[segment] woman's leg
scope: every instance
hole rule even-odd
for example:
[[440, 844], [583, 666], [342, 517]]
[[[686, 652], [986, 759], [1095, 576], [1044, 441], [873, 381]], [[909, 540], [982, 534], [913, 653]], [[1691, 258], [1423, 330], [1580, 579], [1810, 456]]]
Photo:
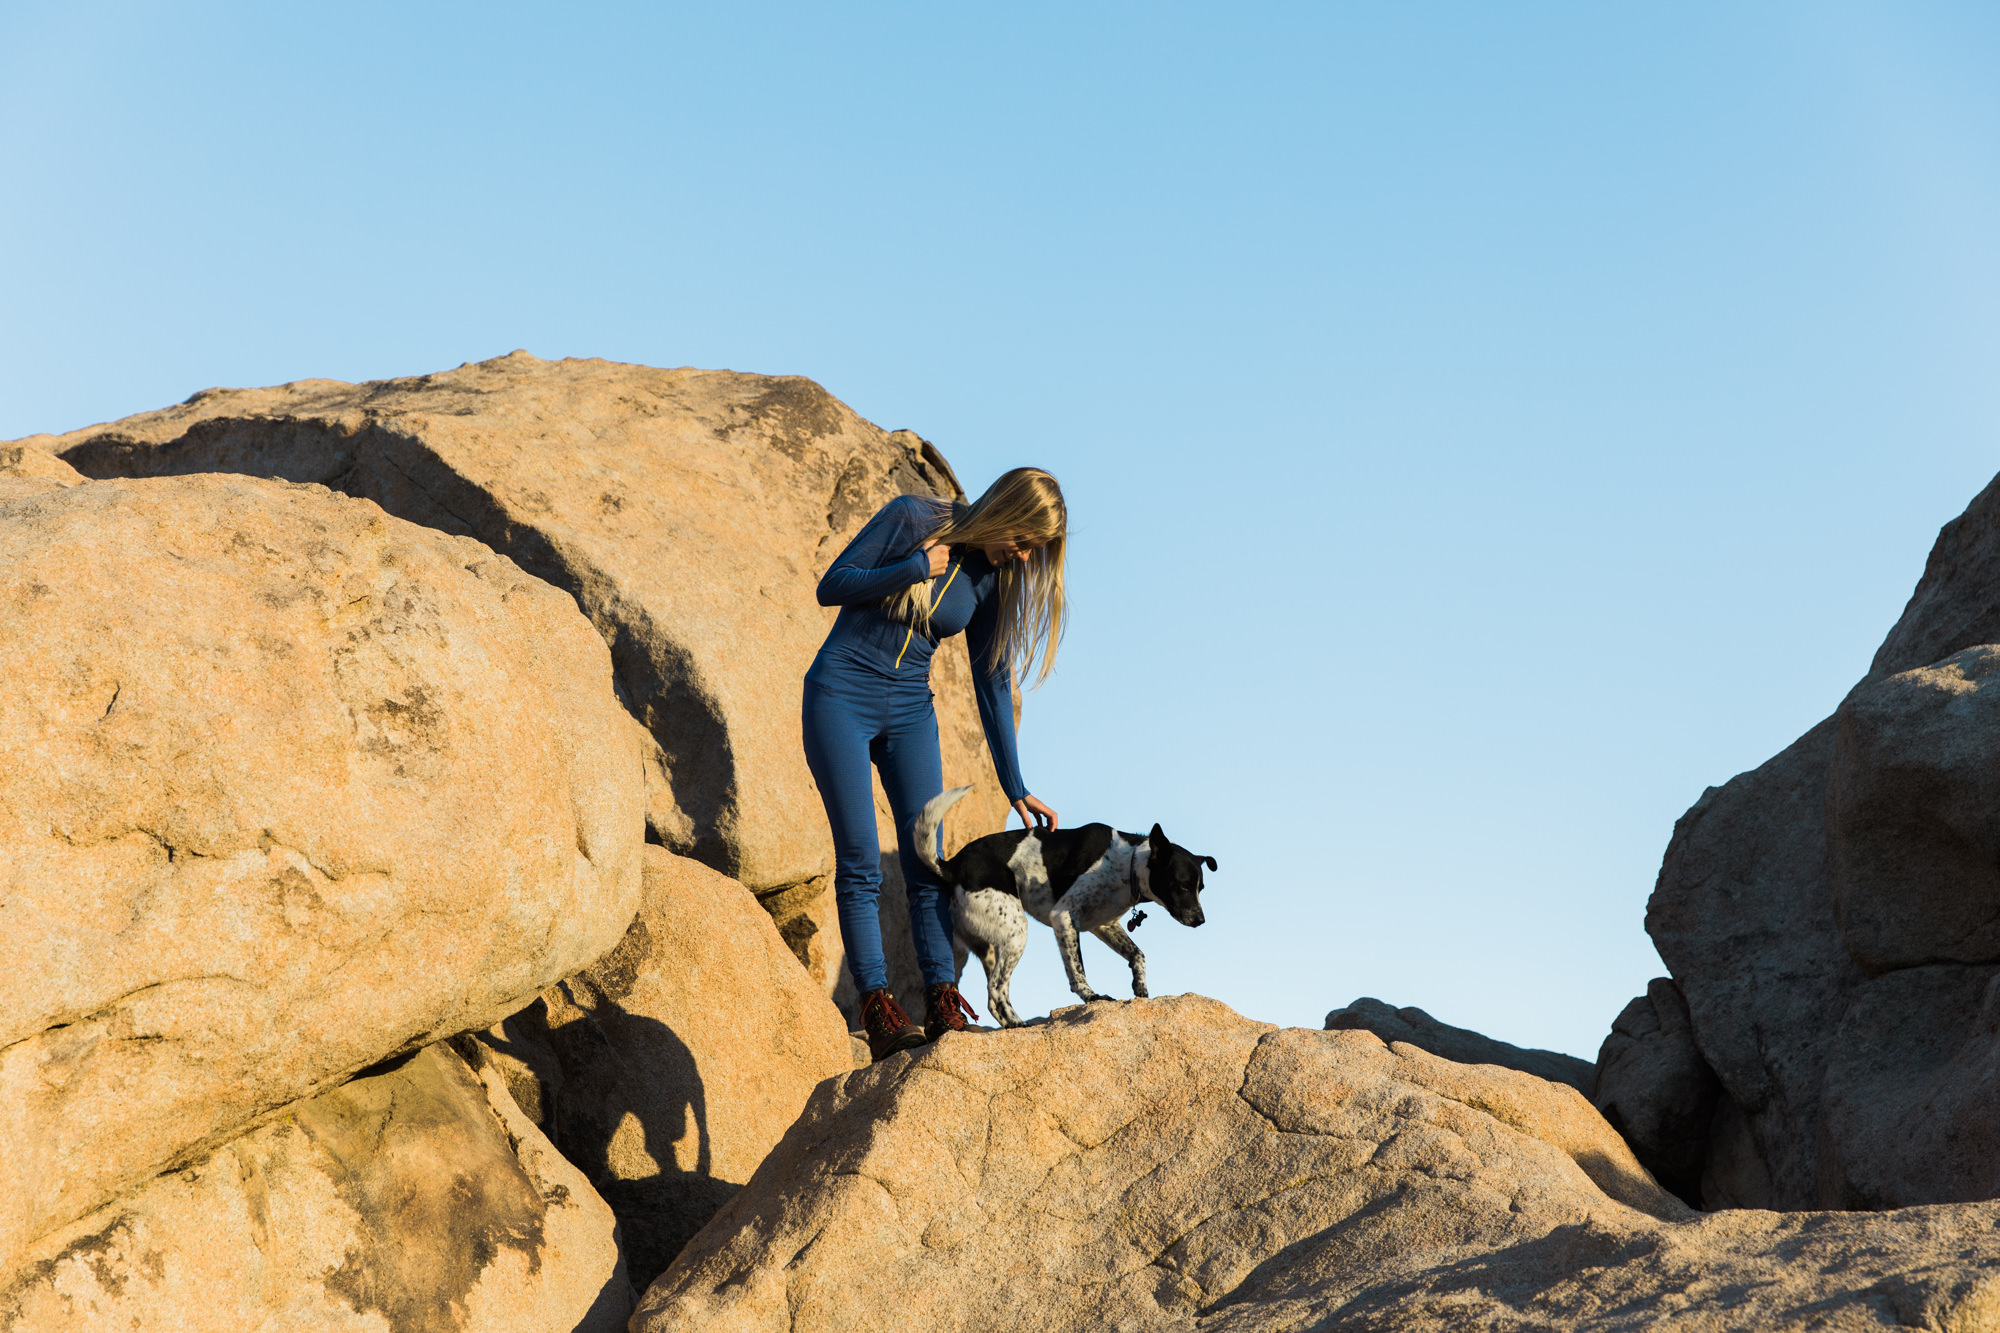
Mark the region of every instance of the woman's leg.
[[879, 923], [880, 855], [870, 771], [870, 742], [878, 730], [863, 689], [848, 691], [809, 681], [805, 683], [802, 716], [805, 755], [827, 813], [836, 851], [835, 888], [837, 912], [847, 963], [858, 991], [863, 994], [888, 985]]
[[898, 859], [906, 883], [913, 940], [925, 986], [956, 981], [949, 890], [917, 857], [913, 843], [913, 825], [924, 804], [942, 791], [941, 759], [933, 701], [927, 688], [894, 695], [886, 734], [872, 746], [898, 832]]

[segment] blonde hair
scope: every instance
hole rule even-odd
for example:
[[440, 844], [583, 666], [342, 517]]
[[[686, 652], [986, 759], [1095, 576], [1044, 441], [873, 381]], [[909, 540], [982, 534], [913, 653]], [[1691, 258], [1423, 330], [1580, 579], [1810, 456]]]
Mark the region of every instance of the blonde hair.
[[[1035, 546], [1025, 562], [1007, 561], [999, 569], [999, 623], [988, 660], [990, 670], [1005, 664], [1024, 682], [1033, 670], [1033, 686], [1039, 687], [1052, 671], [1067, 618], [1064, 587], [1064, 558], [1067, 512], [1059, 486], [1052, 474], [1038, 468], [1020, 467], [1001, 475], [972, 505], [948, 505], [927, 537], [943, 544], [978, 546], [1015, 541]], [[928, 579], [884, 600], [890, 617], [928, 632], [933, 604]]]

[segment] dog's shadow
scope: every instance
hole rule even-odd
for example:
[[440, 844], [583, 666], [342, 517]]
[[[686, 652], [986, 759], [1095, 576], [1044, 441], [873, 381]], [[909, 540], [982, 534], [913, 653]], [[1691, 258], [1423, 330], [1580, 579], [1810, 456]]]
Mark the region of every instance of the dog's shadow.
[[507, 1023], [525, 1057], [541, 1046], [551, 1070], [537, 1071], [545, 1091], [540, 1121], [555, 1147], [586, 1176], [618, 1217], [631, 1280], [642, 1291], [740, 1187], [712, 1175], [713, 1148], [705, 1090], [691, 1049], [665, 1022], [624, 1009], [617, 1001], [580, 979], [564, 982]]

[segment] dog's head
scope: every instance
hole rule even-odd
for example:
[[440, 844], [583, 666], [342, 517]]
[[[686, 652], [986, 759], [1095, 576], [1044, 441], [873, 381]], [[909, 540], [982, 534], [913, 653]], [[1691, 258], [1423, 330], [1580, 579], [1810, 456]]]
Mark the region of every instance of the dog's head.
[[1203, 924], [1204, 916], [1199, 899], [1203, 886], [1203, 866], [1212, 871], [1218, 868], [1214, 857], [1197, 856], [1167, 839], [1157, 822], [1146, 840], [1150, 853], [1147, 864], [1146, 895], [1164, 907], [1172, 917], [1183, 925], [1194, 927]]

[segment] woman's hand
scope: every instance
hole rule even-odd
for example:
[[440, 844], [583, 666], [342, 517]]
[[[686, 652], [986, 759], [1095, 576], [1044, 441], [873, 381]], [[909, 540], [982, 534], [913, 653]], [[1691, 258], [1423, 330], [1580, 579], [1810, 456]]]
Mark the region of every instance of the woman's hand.
[[927, 553], [929, 561], [928, 577], [934, 579], [944, 574], [950, 563], [949, 547], [940, 543], [934, 538], [925, 542], [920, 549]]
[[1022, 818], [1024, 826], [1031, 829], [1040, 826], [1052, 830], [1058, 827], [1058, 813], [1031, 793], [1013, 803], [1013, 809]]

